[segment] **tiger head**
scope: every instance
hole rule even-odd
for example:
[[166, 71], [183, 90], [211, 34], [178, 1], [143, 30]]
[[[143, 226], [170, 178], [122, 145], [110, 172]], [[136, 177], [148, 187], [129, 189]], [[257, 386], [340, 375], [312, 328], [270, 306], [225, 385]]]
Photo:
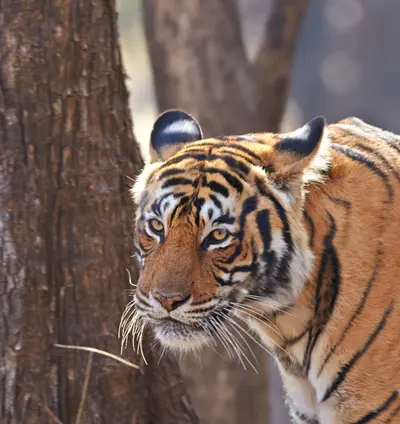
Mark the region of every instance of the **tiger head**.
[[[203, 139], [201, 128], [194, 118], [182, 111], [172, 110], [164, 113], [157, 120], [152, 130], [150, 148], [151, 163], [147, 164], [131, 190], [137, 207], [136, 226], [136, 253], [141, 269], [133, 302], [135, 306], [134, 318], [153, 327], [156, 337], [166, 346], [181, 349], [191, 349], [206, 343], [221, 326], [246, 308], [246, 304], [254, 299], [262, 299], [265, 314], [291, 304], [302, 289], [310, 273], [313, 257], [302, 222], [302, 209], [307, 182], [320, 180], [327, 167], [324, 131], [325, 121], [320, 116], [294, 132], [279, 135], [267, 133]], [[142, 327], [132, 323], [133, 333]]]

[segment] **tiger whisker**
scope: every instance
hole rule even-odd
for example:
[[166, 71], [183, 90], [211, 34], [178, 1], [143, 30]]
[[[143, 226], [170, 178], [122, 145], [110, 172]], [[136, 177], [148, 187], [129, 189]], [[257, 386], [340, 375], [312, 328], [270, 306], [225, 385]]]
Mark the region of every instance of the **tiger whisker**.
[[235, 345], [238, 358], [245, 370], [247, 369], [242, 358], [242, 356], [257, 373], [256, 369], [245, 353], [242, 346], [238, 341], [234, 335], [233, 335], [222, 321], [216, 320], [215, 320], [226, 334], [227, 335], [227, 339], [231, 342], [232, 346]]
[[276, 324], [272, 321], [266, 313], [255, 307], [251, 305], [234, 302], [232, 302], [232, 305], [235, 305], [236, 307], [244, 309], [250, 312], [254, 313], [264, 319], [265, 319], [279, 331], [279, 329]]
[[[212, 319], [214, 323], [214, 326], [224, 339], [232, 348], [243, 367], [246, 369], [246, 367], [244, 363], [242, 358], [242, 354], [243, 352], [239, 343], [228, 333], [220, 321], [217, 321], [214, 316]], [[232, 360], [234, 356], [230, 356]]]
[[159, 364], [167, 349], [167, 347], [166, 346], [162, 346], [162, 348], [157, 364]]
[[134, 295], [136, 290], [134, 289], [125, 289], [124, 288], [123, 293], [126, 293], [130, 295]]
[[225, 340], [220, 334], [219, 327], [214, 324], [215, 320], [211, 317], [209, 318], [209, 322], [211, 326], [215, 331], [215, 334], [222, 344], [226, 350], [230, 359], [232, 359], [234, 356], [230, 347], [226, 342]]
[[195, 357], [198, 362], [199, 362], [201, 370], [203, 367], [203, 365], [200, 354], [199, 353], [198, 349], [192, 347], [191, 352], [192, 350], [192, 353]]
[[[228, 315], [221, 312], [223, 316], [239, 329], [251, 339], [260, 347], [275, 359], [274, 355], [264, 346], [259, 342], [247, 331], [230, 317]], [[243, 321], [247, 323], [244, 319]]]
[[[200, 323], [200, 325], [204, 330], [208, 336], [211, 342], [216, 346], [217, 344], [213, 335], [208, 327], [208, 323], [207, 322], [205, 323]], [[212, 348], [215, 352], [217, 352], [210, 344], [208, 340], [206, 343], [208, 347]]]
[[131, 275], [128, 269], [126, 269], [126, 270], [128, 274], [129, 284], [134, 287], [136, 288], [137, 286], [137, 284], [135, 284], [132, 282]]
[[[258, 362], [257, 358], [255, 355], [251, 347], [243, 335], [234, 327], [231, 328], [239, 335], [239, 336], [244, 342], [252, 355], [256, 362], [257, 364]], [[258, 375], [258, 372], [254, 367], [252, 363], [246, 358], [252, 367], [256, 372]], [[226, 330], [228, 331], [227, 327]]]
[[129, 327], [133, 325], [138, 315], [136, 310], [134, 310], [131, 314], [127, 315], [126, 315], [122, 318], [121, 319], [118, 331], [118, 338], [121, 338], [121, 334], [122, 336], [121, 349], [124, 345], [126, 348], [127, 335], [129, 332]]
[[208, 327], [209, 327], [209, 323], [207, 322], [200, 324], [209, 337], [211, 342], [215, 345], [213, 346], [207, 341], [206, 344], [208, 345], [206, 346], [212, 349], [216, 354], [222, 358], [224, 357], [214, 348], [214, 346], [217, 346], [214, 335], [213, 335]]
[[[249, 299], [261, 304], [262, 306], [267, 307], [273, 310], [292, 317], [296, 318], [297, 317], [284, 309], [271, 305], [265, 302], [267, 299], [261, 296], [250, 295], [246, 295], [245, 299]], [[306, 306], [301, 306], [298, 308], [306, 308]]]
[[127, 339], [128, 341], [129, 334], [132, 334], [132, 347], [135, 352], [135, 341], [138, 337], [138, 331], [142, 322], [138, 313], [134, 315], [133, 316], [130, 322], [127, 322], [127, 324], [124, 330], [123, 335], [123, 342], [125, 339], [125, 344], [127, 344]]
[[261, 317], [267, 321], [265, 321], [257, 316], [255, 316], [253, 311], [249, 310], [251, 311], [245, 309], [241, 306], [236, 305], [236, 308], [242, 313], [246, 314], [252, 318], [265, 325], [272, 331], [276, 334], [281, 338], [283, 339], [283, 336], [278, 329], [275, 324], [274, 324], [270, 321], [264, 316]]
[[244, 368], [245, 369], [246, 369], [245, 365], [242, 360], [242, 356], [245, 356], [242, 348], [240, 344], [232, 334], [221, 321], [214, 318], [220, 329], [225, 335], [227, 340], [229, 341], [234, 348], [238, 358], [242, 364]]
[[136, 303], [136, 302], [134, 299], [127, 304], [123, 313], [120, 320], [120, 322], [121, 324], [132, 309], [133, 309]]
[[[255, 319], [265, 325], [273, 331], [281, 338], [283, 339], [283, 337], [280, 332], [276, 332], [267, 322], [263, 321], [260, 319], [251, 314], [246, 311], [241, 310], [240, 312], [243, 313], [253, 319]], [[289, 356], [290, 356], [288, 352], [276, 341], [271, 338], [270, 337], [270, 341], [276, 345], [276, 346], [282, 350]], [[248, 319], [239, 315], [235, 315], [249, 326], [251, 326], [251, 325]]]
[[[270, 337], [270, 341], [285, 353], [290, 358], [292, 358], [292, 355], [291, 355], [277, 342], [271, 338]], [[241, 320], [248, 325], [249, 325], [249, 321], [245, 318], [240, 316], [241, 315], [235, 315]], [[271, 352], [267, 351], [272, 355]], [[261, 346], [263, 345], [258, 344]]]
[[[132, 347], [135, 352], [136, 350], [136, 353], [140, 353], [138, 352], [139, 348], [140, 336], [140, 331], [142, 327], [142, 322], [138, 317], [134, 323], [133, 322], [131, 327], [132, 339]], [[129, 332], [127, 335], [128, 336]], [[137, 347], [136, 345], [137, 342]]]
[[148, 364], [143, 351], [143, 336], [145, 327], [145, 323], [143, 322], [142, 321], [142, 326], [140, 332], [139, 340], [140, 352], [143, 359], [146, 365]]

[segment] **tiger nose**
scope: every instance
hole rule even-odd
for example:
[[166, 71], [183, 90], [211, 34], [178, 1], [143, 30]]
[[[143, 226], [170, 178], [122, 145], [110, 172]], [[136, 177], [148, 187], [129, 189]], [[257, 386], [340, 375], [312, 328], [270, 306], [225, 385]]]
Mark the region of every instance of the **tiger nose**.
[[162, 305], [164, 309], [170, 312], [174, 310], [178, 307], [186, 302], [189, 298], [191, 294], [185, 293], [171, 293], [160, 291], [153, 292], [153, 297]]

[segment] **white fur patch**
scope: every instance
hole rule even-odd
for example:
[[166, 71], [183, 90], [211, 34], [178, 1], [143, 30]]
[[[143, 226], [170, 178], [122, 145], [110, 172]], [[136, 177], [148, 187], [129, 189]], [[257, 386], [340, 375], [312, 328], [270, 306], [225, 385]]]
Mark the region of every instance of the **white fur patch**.
[[285, 254], [287, 250], [287, 246], [283, 238], [282, 232], [279, 230], [272, 230], [271, 235], [271, 237], [270, 250], [274, 251], [276, 255], [277, 260], [280, 261], [283, 257]]
[[150, 164], [146, 164], [141, 173], [137, 176], [136, 180], [131, 189], [130, 192], [135, 204], [138, 204], [141, 196], [146, 187], [148, 183], [148, 179], [151, 173], [155, 170], [162, 165], [162, 161]]

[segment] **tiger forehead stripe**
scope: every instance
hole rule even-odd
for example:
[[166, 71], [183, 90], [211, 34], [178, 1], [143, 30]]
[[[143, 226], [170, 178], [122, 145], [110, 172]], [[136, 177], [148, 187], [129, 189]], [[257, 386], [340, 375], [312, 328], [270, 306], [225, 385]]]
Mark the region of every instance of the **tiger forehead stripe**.
[[263, 165], [261, 158], [259, 157], [249, 149], [242, 146], [231, 144], [211, 144], [211, 148], [208, 143], [203, 143], [203, 149], [201, 149], [197, 142], [184, 148], [178, 153], [172, 157], [158, 169], [161, 170], [168, 168], [172, 165], [177, 164], [181, 166], [187, 166], [188, 164], [180, 163], [186, 160], [194, 162], [199, 162], [220, 160], [225, 162], [228, 167], [236, 167], [244, 173], [248, 173], [250, 165]]

